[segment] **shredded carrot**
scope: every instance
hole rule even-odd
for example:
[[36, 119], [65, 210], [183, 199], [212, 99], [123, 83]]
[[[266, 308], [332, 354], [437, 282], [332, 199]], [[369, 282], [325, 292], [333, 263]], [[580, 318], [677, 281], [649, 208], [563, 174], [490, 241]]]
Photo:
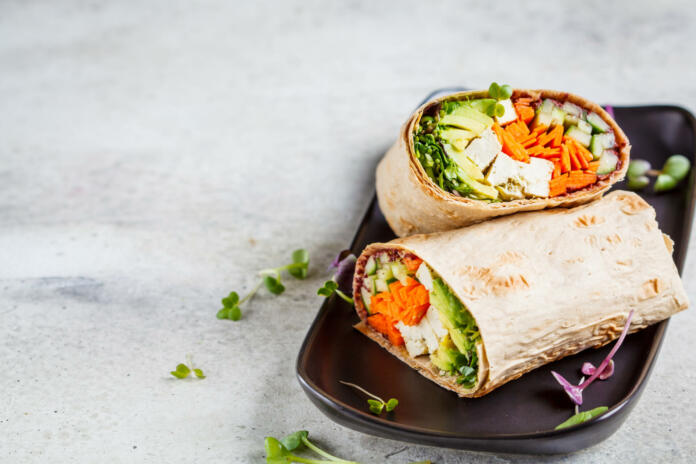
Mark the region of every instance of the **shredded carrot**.
[[568, 177], [568, 174], [563, 174], [553, 178], [549, 182], [549, 187], [550, 191], [549, 196], [552, 197], [560, 195], [565, 194], [567, 189], [566, 185]]
[[493, 124], [493, 129], [497, 134], [502, 146], [502, 151], [514, 159], [528, 163], [529, 157], [525, 148], [520, 143], [516, 141], [514, 137], [504, 129], [497, 124]]
[[593, 160], [593, 154], [583, 146], [579, 143], [577, 141], [573, 140], [572, 144], [573, 143], [578, 151], [579, 154], [583, 155], [588, 162]]
[[561, 172], [564, 173], [570, 171], [571, 167], [571, 164], [568, 149], [566, 145], [562, 145], [561, 160]]
[[562, 125], [558, 125], [551, 131], [554, 135], [554, 137], [551, 143], [552, 148], [553, 147], [560, 147], [561, 143], [562, 143], [563, 131], [563, 127]]
[[[578, 160], [578, 156], [575, 151], [573, 145], [571, 144], [572, 145], [568, 145], [568, 152], [570, 161], [571, 169], [572, 170], [576, 170], [581, 169], [581, 166]], [[582, 156], [581, 154], [580, 157]]]
[[519, 117], [524, 123], [528, 124], [534, 119], [535, 113], [534, 109], [529, 106], [525, 105], [514, 105]]
[[588, 170], [591, 172], [596, 172], [598, 169], [600, 162], [598, 159], [597, 161], [593, 161], [588, 163]]
[[430, 306], [428, 290], [421, 284], [408, 276], [405, 286], [398, 280], [389, 284], [389, 290], [378, 294], [371, 297], [371, 312], [383, 314], [386, 317], [394, 321], [402, 321], [407, 325], [417, 325], [424, 316]]
[[566, 185], [569, 190], [577, 190], [583, 188], [596, 182], [597, 178], [596, 174], [592, 173], [587, 173], [581, 170], [574, 170], [569, 173], [568, 180]]
[[394, 322], [387, 317], [380, 313], [368, 316], [367, 320], [368, 324], [381, 333], [387, 336], [391, 344], [395, 346], [399, 346], [404, 344], [404, 340], [399, 330], [395, 327]]
[[420, 266], [422, 262], [421, 258], [406, 256], [403, 259], [403, 263], [404, 263], [408, 271], [413, 272], [415, 272]]
[[552, 178], [555, 178], [561, 175], [561, 169], [560, 162], [554, 160], [554, 170], [552, 174]]

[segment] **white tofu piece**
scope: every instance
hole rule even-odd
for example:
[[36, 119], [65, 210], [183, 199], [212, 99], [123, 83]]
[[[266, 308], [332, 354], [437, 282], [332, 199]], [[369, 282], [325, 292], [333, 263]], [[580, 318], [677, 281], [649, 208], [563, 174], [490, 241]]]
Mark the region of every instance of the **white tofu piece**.
[[448, 334], [448, 330], [444, 326], [441, 321], [440, 317], [439, 312], [435, 307], [431, 305], [425, 317], [428, 318], [431, 327], [438, 338], [438, 343]]
[[[421, 326], [425, 317], [421, 322], [421, 323], [415, 326], [409, 326], [400, 321], [396, 323], [396, 327], [403, 337], [407, 351], [412, 358], [427, 353], [428, 349], [422, 334], [423, 328]], [[430, 330], [429, 325], [426, 330]]]
[[406, 348], [410, 356], [414, 357], [434, 352], [438, 347], [442, 338], [449, 332], [442, 326], [437, 309], [432, 306], [430, 306], [418, 325], [408, 326], [401, 321], [397, 322], [396, 326], [404, 339]]
[[523, 181], [523, 190], [526, 195], [537, 197], [548, 197], [549, 193], [549, 184], [554, 168], [553, 162], [541, 158], [531, 157], [529, 163], [524, 163], [518, 162], [520, 165], [520, 174]]
[[501, 125], [507, 124], [507, 123], [515, 121], [518, 117], [515, 109], [511, 99], [507, 99], [498, 102], [505, 108], [504, 114], [500, 117], [495, 117], [496, 121]]
[[469, 157], [469, 159], [477, 165], [481, 171], [485, 171], [497, 154], [501, 151], [502, 147], [496, 134], [489, 128], [484, 131], [479, 137], [473, 139], [464, 151], [464, 154]]
[[519, 163], [514, 160], [505, 153], [501, 152], [496, 156], [485, 178], [489, 184], [497, 188], [504, 199], [519, 199], [524, 198], [523, 187], [520, 174]]
[[415, 274], [417, 281], [422, 284], [428, 291], [433, 291], [433, 283], [431, 274], [426, 264], [422, 262]]

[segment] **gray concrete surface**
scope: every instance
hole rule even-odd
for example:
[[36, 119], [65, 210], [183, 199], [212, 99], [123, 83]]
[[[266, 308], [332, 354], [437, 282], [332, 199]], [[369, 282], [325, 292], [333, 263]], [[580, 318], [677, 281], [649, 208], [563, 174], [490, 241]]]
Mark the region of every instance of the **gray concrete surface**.
[[[332, 254], [347, 245], [373, 192], [374, 164], [412, 108], [433, 88], [455, 85], [486, 86], [492, 80], [526, 86], [568, 89], [602, 103], [678, 103], [696, 111], [696, 10], [690, 1], [610, 2], [326, 2], [16, 1], [0, 1], [0, 364], [0, 462], [219, 463], [262, 463], [263, 437], [305, 428], [338, 454], [367, 462], [399, 463], [426, 458], [438, 463], [549, 462], [690, 462], [696, 453], [693, 398], [696, 367], [693, 309], [677, 316], [671, 325], [658, 363], [642, 400], [620, 431], [599, 446], [570, 456], [549, 458], [498, 456], [415, 446], [356, 433], [332, 423], [309, 403], [293, 376], [295, 355], [322, 299], [315, 294]], [[307, 247], [312, 257], [312, 274], [306, 282], [289, 282], [283, 297], [259, 296], [238, 324], [214, 319], [221, 295], [250, 288], [256, 269], [281, 264], [295, 247]], [[202, 381], [176, 381], [167, 374], [190, 353], [209, 377]], [[696, 299], [696, 254], [690, 253], [684, 278], [692, 301]]]

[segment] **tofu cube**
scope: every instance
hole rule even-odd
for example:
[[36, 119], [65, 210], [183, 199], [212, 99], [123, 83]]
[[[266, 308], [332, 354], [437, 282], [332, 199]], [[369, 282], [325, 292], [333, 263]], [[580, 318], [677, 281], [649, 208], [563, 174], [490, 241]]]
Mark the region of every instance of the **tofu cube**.
[[500, 117], [496, 116], [496, 120], [501, 126], [514, 121], [518, 118], [517, 114], [511, 99], [507, 99], [499, 102], [505, 109], [504, 114]]
[[502, 148], [497, 136], [491, 129], [487, 129], [478, 137], [473, 139], [464, 151], [464, 154], [477, 165], [480, 170], [483, 171], [487, 168]]

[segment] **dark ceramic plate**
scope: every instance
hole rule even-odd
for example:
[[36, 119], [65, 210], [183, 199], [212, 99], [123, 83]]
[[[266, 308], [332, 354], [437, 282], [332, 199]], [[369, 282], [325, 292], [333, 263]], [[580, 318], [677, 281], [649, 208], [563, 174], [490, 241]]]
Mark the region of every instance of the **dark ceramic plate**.
[[[588, 350], [537, 369], [479, 399], [462, 399], [423, 377], [352, 327], [359, 319], [352, 307], [336, 296], [324, 302], [302, 345], [297, 362], [297, 373], [300, 383], [312, 402], [334, 421], [358, 431], [392, 439], [427, 445], [494, 452], [548, 454], [573, 452], [596, 444], [615, 432], [635, 405], [647, 381], [668, 325], [666, 321], [629, 336], [616, 357], [616, 371], [610, 381], [593, 383], [582, 410], [609, 405], [608, 413], [576, 427], [555, 431], [554, 427], [573, 414], [570, 402], [549, 372], [553, 369], [570, 379], [578, 378], [578, 369], [585, 360], [599, 365], [613, 344], [597, 350]], [[696, 121], [687, 110], [673, 106], [615, 107], [616, 120], [627, 134], [633, 146], [632, 156], [649, 160], [658, 170], [669, 155], [680, 152], [694, 161]], [[685, 259], [694, 208], [694, 171], [677, 190], [656, 196], [649, 189], [641, 194], [656, 209], [659, 227], [675, 241], [674, 258], [680, 273]], [[384, 242], [394, 238], [374, 197], [351, 245], [352, 252], [357, 255], [371, 242]], [[341, 384], [339, 379], [354, 382], [381, 396], [399, 398], [400, 405], [391, 413], [375, 416], [367, 412], [365, 396]], [[448, 89], [431, 94], [428, 98], [457, 89]], [[626, 188], [621, 182], [616, 188]]]

